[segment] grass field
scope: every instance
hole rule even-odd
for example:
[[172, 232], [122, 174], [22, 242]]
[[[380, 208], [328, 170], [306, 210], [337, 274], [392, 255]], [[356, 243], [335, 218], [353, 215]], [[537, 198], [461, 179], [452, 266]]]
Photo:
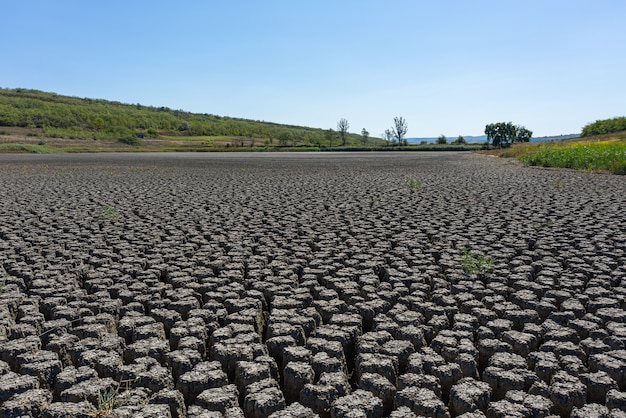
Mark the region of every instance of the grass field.
[[568, 168], [586, 171], [606, 171], [616, 174], [626, 174], [626, 133], [617, 133], [590, 138], [575, 140], [544, 143], [539, 144], [533, 143], [516, 144], [510, 148], [499, 150], [486, 151], [489, 154], [509, 158], [517, 158], [527, 165], [538, 166]]

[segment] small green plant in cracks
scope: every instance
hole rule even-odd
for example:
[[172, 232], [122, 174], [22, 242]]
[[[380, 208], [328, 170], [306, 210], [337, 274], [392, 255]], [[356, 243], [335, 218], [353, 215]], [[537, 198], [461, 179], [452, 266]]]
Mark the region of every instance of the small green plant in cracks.
[[[91, 406], [91, 410], [88, 415], [93, 418], [99, 418], [111, 415], [115, 409], [124, 405], [129, 401], [130, 397], [129, 392], [132, 380], [122, 380], [116, 388], [110, 388], [107, 390], [99, 392], [97, 406]], [[125, 395], [120, 395], [120, 388], [124, 386]], [[137, 377], [134, 382], [139, 381]]]
[[99, 213], [101, 219], [111, 221], [109, 222], [114, 222], [114, 223], [118, 221], [120, 217], [118, 210], [114, 207], [110, 205], [106, 205], [101, 208], [100, 213], [100, 215]]
[[490, 257], [480, 254], [472, 253], [468, 247], [464, 247], [462, 251], [462, 255], [461, 264], [464, 272], [468, 274], [484, 274], [493, 271], [494, 265], [494, 260]]
[[414, 191], [420, 189], [422, 186], [422, 181], [411, 178], [408, 178], [405, 182], [405, 186], [408, 188], [412, 191]]

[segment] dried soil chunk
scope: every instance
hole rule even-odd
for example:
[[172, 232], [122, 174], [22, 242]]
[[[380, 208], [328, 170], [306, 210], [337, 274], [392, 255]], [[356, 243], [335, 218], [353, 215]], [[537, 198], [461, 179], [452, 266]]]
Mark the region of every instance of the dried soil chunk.
[[371, 418], [381, 418], [383, 415], [383, 405], [381, 399], [371, 396], [371, 393], [363, 390], [358, 390], [351, 394], [340, 398], [334, 402], [331, 408], [331, 418], [354, 418], [358, 417]]
[[416, 415], [435, 418], [449, 418], [450, 414], [442, 400], [435, 395], [435, 393], [428, 389], [415, 387], [409, 387], [397, 392], [394, 401], [394, 407], [397, 408], [404, 406], [408, 407]]
[[278, 387], [269, 387], [257, 392], [251, 393], [245, 396], [244, 401], [244, 413], [246, 417], [253, 418], [266, 418], [274, 412], [281, 410], [285, 408], [285, 400], [282, 393]]
[[14, 395], [33, 389], [39, 389], [39, 381], [36, 377], [28, 375], [20, 375], [14, 372], [10, 372], [0, 377], [0, 403], [6, 401]]
[[230, 381], [234, 381], [236, 364], [240, 361], [253, 361], [255, 356], [254, 348], [249, 345], [241, 344], [230, 344], [218, 343], [213, 346], [211, 350], [212, 356], [213, 359], [218, 361], [226, 372]]
[[345, 364], [339, 359], [334, 357], [330, 357], [326, 352], [319, 352], [313, 356], [311, 360], [311, 364], [315, 372], [318, 377], [323, 373], [330, 372], [343, 372], [345, 369]]
[[94, 405], [98, 404], [99, 397], [105, 394], [116, 390], [119, 384], [111, 378], [105, 378], [103, 379], [96, 378], [84, 381], [75, 384], [69, 388], [60, 393], [60, 400], [67, 402], [79, 402], [86, 400]]
[[359, 387], [362, 389], [370, 392], [382, 400], [385, 411], [389, 411], [393, 408], [393, 403], [396, 392], [396, 387], [386, 378], [376, 373], [363, 373], [359, 379]]
[[554, 412], [563, 416], [568, 416], [571, 412], [574, 406], [581, 408], [585, 404], [587, 395], [586, 386], [577, 378], [570, 375], [563, 371], [558, 371], [553, 377], [549, 388], [550, 398], [554, 405]]
[[56, 353], [49, 351], [42, 350], [32, 354], [22, 354], [18, 360], [21, 365], [19, 370], [20, 374], [26, 374], [37, 377], [41, 388], [52, 389], [54, 385], [55, 378], [62, 371], [62, 365]]
[[306, 384], [313, 384], [315, 377], [315, 371], [309, 364], [302, 362], [289, 362], [285, 367], [283, 371], [283, 379], [285, 391], [285, 396], [288, 402], [292, 402], [295, 400], [299, 399], [300, 392]]
[[172, 369], [172, 373], [175, 381], [177, 381], [181, 375], [192, 370], [194, 366], [202, 361], [202, 357], [198, 351], [190, 349], [183, 349], [169, 352], [166, 356], [166, 364]]
[[511, 345], [514, 353], [519, 355], [525, 357], [531, 352], [537, 349], [538, 340], [536, 336], [532, 334], [527, 333], [518, 331], [505, 331], [502, 335], [502, 340], [507, 343]]
[[178, 390], [163, 389], [155, 394], [150, 398], [149, 403], [152, 404], [166, 405], [172, 418], [182, 418], [186, 417], [186, 408], [183, 396]]
[[396, 383], [399, 370], [398, 369], [398, 362], [396, 358], [381, 354], [373, 354], [365, 353], [358, 356], [356, 360], [356, 371], [359, 376], [365, 373], [376, 373], [388, 379], [392, 384]]
[[570, 418], [604, 418], [602, 417], [611, 418], [612, 416], [609, 409], [603, 405], [592, 403], [579, 407], [574, 407], [571, 413]]
[[305, 407], [298, 402], [294, 402], [288, 406], [283, 410], [272, 413], [268, 418], [315, 418], [319, 416], [313, 412], [310, 408]]
[[450, 412], [454, 415], [458, 415], [477, 410], [486, 410], [491, 398], [492, 389], [488, 383], [476, 380], [472, 378], [463, 378], [453, 386], [450, 392], [450, 399], [449, 404]]
[[351, 392], [350, 384], [346, 375], [342, 372], [326, 372], [321, 375], [318, 382], [319, 385], [323, 385], [330, 386], [334, 387], [337, 391], [339, 397], [345, 396]]
[[218, 411], [224, 413], [229, 408], [238, 407], [238, 398], [239, 394], [235, 385], [231, 384], [225, 386], [205, 390], [198, 395], [196, 399], [196, 404], [201, 407], [213, 411]]
[[285, 367], [289, 362], [300, 362], [309, 363], [312, 356], [312, 351], [304, 347], [298, 346], [291, 346], [287, 347], [283, 350], [283, 358], [284, 364], [281, 366]]
[[43, 414], [43, 418], [89, 418], [92, 416], [93, 406], [87, 401], [77, 403], [73, 402], [54, 402], [48, 405]]
[[224, 414], [218, 411], [210, 411], [197, 405], [192, 405], [187, 408], [187, 418], [224, 418]]
[[96, 370], [100, 377], [110, 377], [114, 378], [120, 366], [123, 364], [121, 356], [115, 352], [100, 350], [86, 350], [81, 353], [79, 358], [76, 363], [80, 366], [87, 366]]
[[594, 373], [586, 373], [579, 376], [581, 382], [585, 384], [587, 388], [587, 401], [604, 405], [606, 401], [606, 395], [611, 390], [617, 390], [619, 389], [616, 383], [606, 372], [599, 371]]
[[432, 375], [438, 378], [441, 386], [442, 391], [443, 399], [447, 401], [449, 397], [450, 390], [453, 385], [463, 377], [461, 369], [459, 365], [455, 363], [450, 363], [434, 367], [433, 367], [431, 371]]
[[513, 351], [513, 349], [511, 345], [503, 341], [496, 339], [490, 338], [479, 340], [478, 345], [479, 354], [480, 354], [479, 361], [480, 365], [485, 365], [489, 362], [490, 357], [496, 353], [509, 353]]
[[330, 409], [332, 405], [339, 397], [337, 390], [331, 386], [327, 386], [310, 384], [306, 384], [300, 393], [300, 403], [306, 407], [310, 408], [322, 418], [326, 418], [330, 417]]
[[411, 341], [401, 340], [392, 340], [383, 344], [381, 349], [381, 353], [398, 359], [400, 370], [404, 370], [407, 365], [409, 356], [415, 352], [415, 347]]
[[35, 335], [4, 341], [0, 345], [0, 359], [10, 364], [11, 368], [15, 370], [19, 367], [18, 360], [18, 356], [29, 353], [35, 353], [41, 349], [41, 341], [39, 337]]
[[493, 390], [492, 397], [495, 401], [502, 399], [509, 390], [524, 390], [525, 378], [518, 370], [507, 370], [497, 367], [490, 366], [486, 368], [483, 374], [483, 381], [489, 384]]
[[622, 411], [626, 413], [626, 393], [622, 392], [618, 390], [609, 390], [606, 395], [606, 406], [613, 410], [618, 410]]
[[205, 390], [213, 388], [219, 388], [228, 384], [228, 379], [226, 373], [222, 371], [221, 366], [217, 361], [212, 362], [202, 362], [195, 365], [193, 370], [185, 373], [179, 377], [176, 387], [183, 395], [187, 404], [192, 404], [198, 395]]
[[161, 323], [162, 323], [166, 334], [169, 335], [170, 331], [173, 327], [175, 323], [182, 320], [181, 314], [173, 310], [160, 308], [156, 308], [151, 310], [150, 314], [152, 318]]
[[529, 364], [539, 378], [549, 384], [551, 381], [555, 373], [561, 369], [557, 357], [551, 352], [545, 352], [542, 351], [538, 352], [532, 352], [528, 357]]
[[609, 351], [610, 352], [591, 355], [588, 360], [589, 368], [590, 372], [603, 371], [609, 374], [616, 382], [622, 390], [626, 388], [626, 361], [618, 356], [615, 352]]
[[244, 361], [241, 361], [236, 363], [235, 378], [235, 383], [240, 393], [244, 393], [246, 386], [258, 381], [271, 378], [269, 365], [260, 363]]
[[75, 384], [84, 381], [94, 379], [98, 377], [97, 372], [93, 369], [87, 366], [82, 366], [78, 368], [71, 366], [69, 366], [57, 375], [54, 388], [54, 398], [58, 399], [62, 391], [69, 388]]
[[487, 418], [525, 418], [531, 416], [529, 411], [524, 405], [512, 402], [503, 398], [502, 400], [498, 401], [491, 402], [488, 407], [486, 413]]
[[539, 395], [528, 394], [522, 391], [508, 391], [505, 397], [505, 400], [516, 405], [522, 405], [530, 412], [530, 416], [536, 417], [537, 416], [548, 416], [554, 404], [546, 397]]
[[125, 381], [130, 381], [134, 387], [145, 387], [153, 392], [157, 392], [163, 389], [174, 389], [174, 382], [171, 373], [168, 368], [162, 366], [154, 359], [150, 357], [142, 357], [135, 360], [132, 364], [121, 366], [118, 371], [116, 380], [120, 382]]
[[3, 417], [39, 417], [52, 401], [52, 394], [49, 390], [43, 389], [32, 389], [16, 394], [7, 401], [3, 403], [0, 409], [0, 415]]
[[136, 359], [143, 357], [151, 357], [158, 361], [161, 364], [166, 364], [167, 355], [170, 350], [169, 341], [154, 337], [143, 340], [139, 340], [127, 346], [124, 352], [124, 360], [126, 364], [131, 363]]
[[428, 374], [424, 374], [406, 373], [399, 377], [397, 386], [398, 390], [401, 390], [412, 386], [429, 389], [434, 392], [437, 396], [441, 398], [442, 394], [441, 385], [439, 379], [435, 376]]
[[402, 406], [391, 412], [392, 413], [388, 416], [391, 418], [420, 418], [415, 414], [414, 414], [410, 408], [405, 406]]

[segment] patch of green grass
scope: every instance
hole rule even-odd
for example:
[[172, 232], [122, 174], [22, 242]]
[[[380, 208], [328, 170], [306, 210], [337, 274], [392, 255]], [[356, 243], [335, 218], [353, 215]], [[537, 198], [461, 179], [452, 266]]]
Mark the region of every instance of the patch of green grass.
[[470, 274], [484, 274], [493, 271], [494, 265], [494, 261], [491, 257], [471, 252], [469, 248], [465, 247], [462, 250], [462, 254], [461, 265], [465, 273]]
[[421, 188], [423, 184], [422, 181], [411, 178], [408, 178], [405, 182], [405, 186], [408, 188], [413, 191]]
[[520, 160], [526, 164], [533, 166], [540, 166], [570, 168], [588, 171], [607, 171], [617, 174], [626, 174], [626, 142], [601, 141], [603, 142], [577, 142], [550, 147], [546, 147], [539, 149], [535, 152], [527, 155], [521, 156]]
[[114, 223], [119, 221], [120, 217], [118, 210], [114, 207], [108, 204], [103, 206], [100, 210], [99, 215], [100, 219], [106, 220]]
[[62, 152], [59, 148], [55, 148], [44, 144], [37, 144], [15, 143], [6, 143], [4, 144], [0, 144], [0, 152], [30, 153], [41, 154], [50, 154]]
[[[122, 380], [117, 387], [109, 389], [98, 394], [98, 401], [96, 406], [91, 406], [91, 410], [88, 415], [93, 418], [98, 418], [110, 416], [116, 408], [118, 408], [127, 404], [130, 398], [129, 391], [131, 387], [132, 380]], [[120, 390], [123, 386], [125, 393], [124, 395], [120, 394]], [[133, 381], [137, 382], [140, 378], [137, 378]]]

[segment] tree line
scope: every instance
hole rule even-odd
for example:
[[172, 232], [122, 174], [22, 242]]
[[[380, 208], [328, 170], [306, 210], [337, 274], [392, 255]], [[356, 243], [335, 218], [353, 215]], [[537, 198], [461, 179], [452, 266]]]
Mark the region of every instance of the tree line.
[[602, 120], [598, 120], [592, 123], [590, 123], [584, 126], [581, 133], [581, 137], [586, 137], [590, 136], [597, 135], [626, 131], [626, 117], [614, 117], [614, 118]]

